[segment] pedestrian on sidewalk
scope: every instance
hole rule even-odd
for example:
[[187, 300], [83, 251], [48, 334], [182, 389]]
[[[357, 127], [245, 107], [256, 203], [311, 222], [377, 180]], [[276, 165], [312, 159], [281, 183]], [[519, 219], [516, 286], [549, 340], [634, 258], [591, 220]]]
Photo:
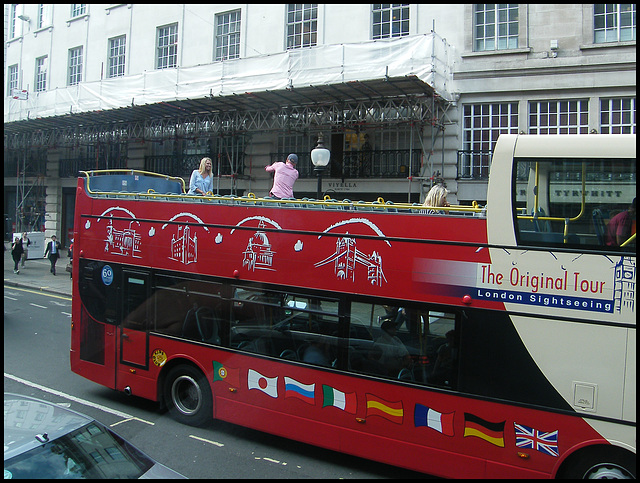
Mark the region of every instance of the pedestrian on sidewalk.
[[51, 240], [47, 245], [44, 254], [44, 258], [47, 258], [47, 253], [51, 266], [50, 272], [55, 276], [56, 275], [55, 270], [55, 266], [58, 259], [60, 255], [61, 244], [56, 240], [56, 236], [52, 235]]
[[19, 268], [18, 266], [22, 256], [24, 250], [23, 247], [22, 241], [20, 237], [16, 237], [12, 245], [11, 253], [14, 261], [14, 273], [19, 275]]
[[22, 268], [26, 267], [25, 266], [25, 261], [27, 260], [28, 256], [28, 247], [31, 243], [29, 238], [28, 237], [26, 232], [25, 231], [22, 235], [23, 255], [22, 253], [21, 264]]

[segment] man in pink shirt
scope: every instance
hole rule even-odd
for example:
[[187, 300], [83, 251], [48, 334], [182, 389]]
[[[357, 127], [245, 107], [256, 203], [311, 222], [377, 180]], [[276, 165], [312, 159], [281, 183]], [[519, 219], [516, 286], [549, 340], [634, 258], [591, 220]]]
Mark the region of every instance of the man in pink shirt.
[[271, 197], [280, 198], [293, 198], [293, 186], [299, 175], [296, 166], [298, 159], [297, 154], [289, 154], [285, 163], [281, 162], [277, 162], [264, 168], [268, 172], [275, 172], [273, 186], [269, 194]]

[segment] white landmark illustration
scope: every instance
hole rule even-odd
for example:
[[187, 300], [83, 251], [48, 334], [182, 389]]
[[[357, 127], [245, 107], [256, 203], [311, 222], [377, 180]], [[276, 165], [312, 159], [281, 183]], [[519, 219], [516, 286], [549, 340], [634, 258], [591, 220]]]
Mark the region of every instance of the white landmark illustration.
[[[320, 267], [329, 264], [333, 264], [335, 277], [341, 280], [348, 280], [355, 282], [357, 269], [359, 265], [365, 268], [368, 282], [372, 285], [380, 286], [387, 281], [382, 268], [382, 257], [376, 250], [369, 254], [357, 249], [357, 240], [346, 232], [344, 236], [337, 239], [335, 252], [321, 261], [315, 263], [315, 267]], [[373, 223], [370, 220], [361, 218], [354, 218], [349, 220], [345, 220], [331, 226], [323, 231], [326, 233], [340, 226], [363, 224], [373, 231], [379, 236], [383, 238], [385, 237], [384, 233]], [[388, 240], [383, 241], [390, 247]]]

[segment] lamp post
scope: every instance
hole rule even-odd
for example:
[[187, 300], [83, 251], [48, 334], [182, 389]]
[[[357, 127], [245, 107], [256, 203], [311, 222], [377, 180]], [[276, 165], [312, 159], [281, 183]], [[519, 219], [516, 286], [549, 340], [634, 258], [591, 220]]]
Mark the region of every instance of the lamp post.
[[317, 194], [317, 198], [318, 200], [322, 199], [322, 175], [330, 160], [330, 153], [329, 149], [325, 148], [323, 144], [323, 134], [319, 132], [317, 145], [311, 152], [311, 160], [314, 166], [314, 171], [318, 177]]

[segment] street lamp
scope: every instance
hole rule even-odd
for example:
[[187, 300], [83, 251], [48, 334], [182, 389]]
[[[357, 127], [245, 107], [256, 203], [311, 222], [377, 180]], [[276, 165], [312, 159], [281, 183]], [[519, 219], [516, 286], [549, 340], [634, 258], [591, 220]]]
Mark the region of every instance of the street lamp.
[[311, 152], [311, 160], [314, 166], [314, 171], [318, 177], [317, 194], [317, 198], [318, 200], [322, 199], [322, 175], [330, 160], [330, 153], [329, 149], [325, 148], [323, 144], [323, 134], [319, 132], [317, 145]]

